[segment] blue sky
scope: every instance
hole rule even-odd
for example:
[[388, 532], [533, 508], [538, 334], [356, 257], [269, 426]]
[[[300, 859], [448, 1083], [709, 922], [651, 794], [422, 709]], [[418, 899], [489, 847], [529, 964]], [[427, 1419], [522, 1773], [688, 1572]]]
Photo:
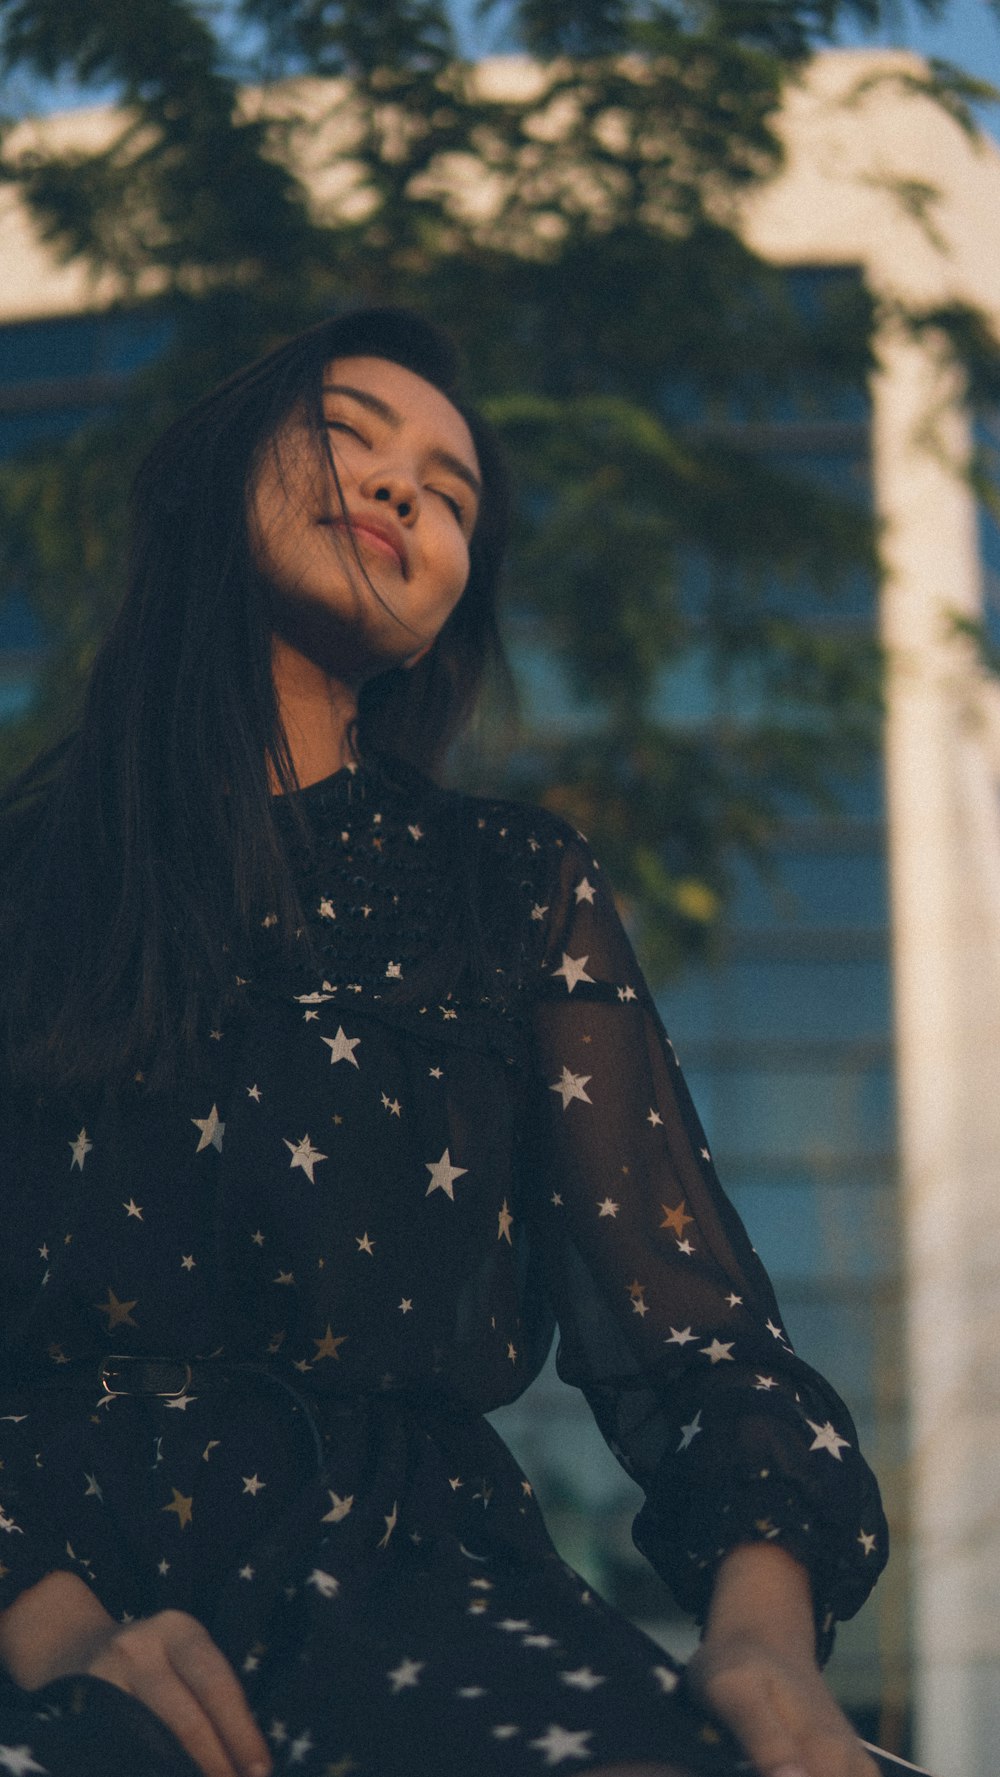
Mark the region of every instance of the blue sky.
[[[1000, 21], [986, 0], [948, 0], [941, 22], [932, 23], [920, 15], [912, 5], [900, 7], [901, 17], [891, 28], [885, 28], [873, 36], [856, 31], [844, 34], [843, 41], [858, 44], [904, 45], [927, 55], [955, 63], [969, 73], [1000, 88]], [[1000, 139], [1000, 104], [984, 107], [979, 114], [984, 127]]]
[[[843, 33], [844, 44], [900, 44], [954, 63], [1000, 88], [1000, 23], [987, 0], [943, 0], [943, 19], [937, 23], [928, 22], [911, 0], [898, 0], [896, 22], [873, 35], [856, 30]], [[505, 49], [502, 2], [486, 20], [477, 20], [478, 0], [452, 0], [452, 9], [467, 54], [486, 53]], [[95, 93], [82, 95], [63, 85], [42, 90], [13, 81], [4, 97], [4, 109], [16, 111], [59, 108], [75, 103], [94, 103]], [[983, 125], [1000, 139], [1000, 104], [983, 109], [980, 114]]]

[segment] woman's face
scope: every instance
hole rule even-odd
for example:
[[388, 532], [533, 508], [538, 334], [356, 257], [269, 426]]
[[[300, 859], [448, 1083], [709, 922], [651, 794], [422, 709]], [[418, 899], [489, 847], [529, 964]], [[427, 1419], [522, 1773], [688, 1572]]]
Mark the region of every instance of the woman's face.
[[345, 516], [329, 467], [303, 418], [291, 419], [266, 455], [252, 492], [252, 517], [258, 560], [277, 594], [276, 629], [321, 657], [330, 671], [356, 685], [393, 665], [412, 663], [431, 645], [463, 593], [469, 574], [469, 544], [478, 513], [481, 472], [469, 428], [447, 397], [418, 375], [388, 360], [368, 355], [340, 358], [326, 368], [323, 397], [325, 423], [343, 494]]

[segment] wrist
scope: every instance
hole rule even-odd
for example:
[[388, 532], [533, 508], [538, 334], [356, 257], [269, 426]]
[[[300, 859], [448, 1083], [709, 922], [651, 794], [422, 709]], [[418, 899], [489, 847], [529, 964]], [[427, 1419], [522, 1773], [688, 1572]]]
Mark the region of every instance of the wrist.
[[789, 1553], [772, 1543], [738, 1545], [723, 1558], [717, 1572], [706, 1619], [705, 1638], [715, 1640], [732, 1636], [749, 1637], [758, 1643], [771, 1646], [787, 1655], [815, 1660], [816, 1630], [811, 1582], [806, 1568]]

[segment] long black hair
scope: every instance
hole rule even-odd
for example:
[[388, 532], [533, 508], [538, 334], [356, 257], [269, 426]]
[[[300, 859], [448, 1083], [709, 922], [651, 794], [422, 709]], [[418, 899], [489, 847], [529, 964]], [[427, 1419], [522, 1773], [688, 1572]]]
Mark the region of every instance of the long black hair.
[[455, 352], [439, 330], [409, 310], [368, 308], [325, 320], [236, 374], [169, 427], [139, 469], [134, 485], [127, 594], [93, 667], [81, 722], [69, 740], [28, 768], [0, 804], [6, 853], [0, 929], [7, 1054], [13, 1074], [43, 1087], [118, 1086], [140, 1072], [153, 1087], [170, 1083], [182, 1058], [228, 1000], [237, 966], [265, 909], [290, 933], [302, 916], [273, 810], [273, 784], [294, 791], [297, 782], [271, 676], [272, 594], [256, 563], [249, 499], [260, 465], [290, 418], [304, 419], [331, 464], [321, 398], [324, 371], [334, 359], [357, 355], [384, 357], [426, 379], [450, 399], [470, 427], [484, 485], [465, 591], [428, 654], [412, 670], [392, 669], [365, 685], [359, 697], [355, 741], [361, 756], [381, 752], [432, 771], [471, 712], [490, 657], [500, 657], [496, 599], [510, 503], [504, 462], [489, 429], [459, 395]]

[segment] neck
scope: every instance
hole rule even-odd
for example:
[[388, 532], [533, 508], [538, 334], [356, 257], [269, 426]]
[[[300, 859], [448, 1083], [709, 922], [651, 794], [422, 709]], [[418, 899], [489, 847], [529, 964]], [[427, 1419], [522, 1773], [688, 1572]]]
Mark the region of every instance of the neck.
[[331, 675], [282, 636], [275, 634], [272, 640], [272, 670], [279, 710], [299, 784], [302, 789], [329, 776], [353, 759], [349, 733], [357, 712], [356, 690]]

